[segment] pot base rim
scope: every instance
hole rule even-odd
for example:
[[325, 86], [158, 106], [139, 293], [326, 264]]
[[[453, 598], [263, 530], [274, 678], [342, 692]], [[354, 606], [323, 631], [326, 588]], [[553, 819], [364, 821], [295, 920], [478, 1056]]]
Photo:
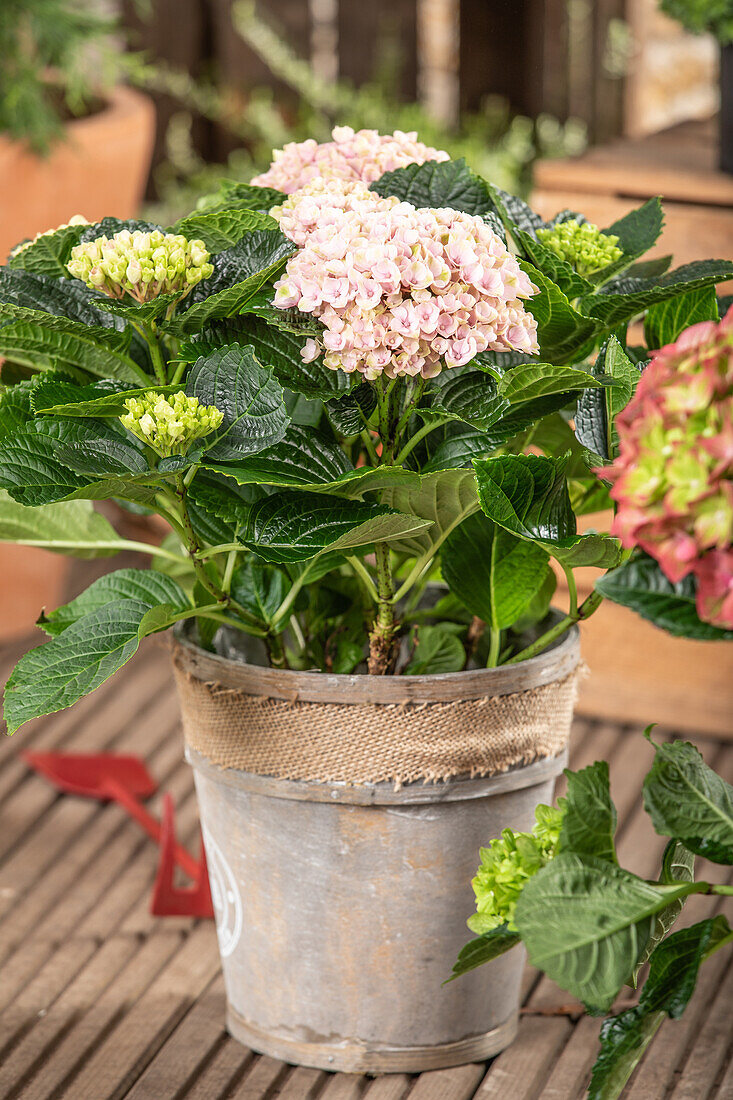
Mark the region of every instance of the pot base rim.
[[483, 1061], [498, 1054], [512, 1043], [518, 1031], [518, 1012], [487, 1032], [456, 1041], [428, 1046], [382, 1047], [356, 1040], [346, 1040], [341, 1044], [296, 1041], [264, 1031], [249, 1023], [228, 1003], [227, 1008], [227, 1029], [232, 1037], [253, 1051], [288, 1063], [327, 1071], [378, 1075], [393, 1073], [419, 1073]]

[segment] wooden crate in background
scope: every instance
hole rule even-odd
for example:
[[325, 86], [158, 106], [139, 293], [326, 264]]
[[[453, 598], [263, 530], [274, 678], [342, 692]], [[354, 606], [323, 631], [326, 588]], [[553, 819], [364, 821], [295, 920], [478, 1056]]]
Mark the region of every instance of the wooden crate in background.
[[[673, 254], [676, 265], [709, 258], [733, 259], [733, 178], [717, 171], [716, 121], [685, 123], [643, 138], [618, 140], [593, 148], [577, 159], [540, 162], [536, 167], [532, 206], [547, 219], [564, 208], [576, 209], [604, 228], [655, 194], [663, 197], [665, 216], [665, 231], [650, 255]], [[694, 642], [669, 636], [622, 607], [606, 603], [582, 628], [583, 654], [590, 671], [581, 689], [579, 712], [645, 724], [655, 721], [682, 730], [733, 738], [733, 646], [725, 643]], [[590, 591], [597, 571], [584, 570], [580, 579], [581, 598]], [[590, 516], [583, 525], [607, 531], [609, 517]], [[564, 581], [562, 577], [557, 599], [561, 604]]]
[[576, 209], [603, 228], [646, 200], [658, 194], [664, 200], [665, 228], [661, 238], [649, 255], [673, 254], [675, 265], [699, 259], [733, 257], [733, 177], [717, 171], [717, 136], [715, 119], [678, 124], [667, 130], [638, 139], [622, 139], [592, 148], [580, 158], [540, 161], [535, 167], [532, 206], [546, 219], [565, 208]]

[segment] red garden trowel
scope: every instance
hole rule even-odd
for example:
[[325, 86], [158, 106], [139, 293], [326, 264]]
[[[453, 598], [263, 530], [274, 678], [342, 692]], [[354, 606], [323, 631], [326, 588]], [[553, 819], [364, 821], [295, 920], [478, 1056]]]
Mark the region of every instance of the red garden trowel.
[[163, 800], [161, 856], [152, 895], [150, 910], [153, 915], [160, 916], [214, 917], [214, 911], [207, 867], [205, 850], [202, 841], [200, 858], [192, 886], [188, 887], [175, 886], [174, 880], [176, 843], [174, 820], [174, 807], [172, 797], [166, 793]]
[[[62, 791], [83, 797], [104, 801], [116, 801], [136, 821], [157, 844], [161, 845], [163, 834], [161, 823], [142, 805], [140, 799], [150, 798], [158, 787], [140, 758], [109, 753], [95, 754], [78, 754], [26, 751], [21, 755], [28, 765]], [[182, 845], [169, 841], [168, 846], [177, 865], [196, 883], [199, 879], [200, 865]]]

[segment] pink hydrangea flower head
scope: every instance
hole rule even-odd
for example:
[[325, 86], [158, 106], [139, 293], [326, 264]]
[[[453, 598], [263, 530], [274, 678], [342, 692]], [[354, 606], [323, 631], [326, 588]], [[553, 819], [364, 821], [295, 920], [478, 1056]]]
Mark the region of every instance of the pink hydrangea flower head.
[[426, 145], [418, 141], [416, 132], [395, 131], [392, 135], [381, 135], [375, 130], [362, 129], [356, 132], [349, 126], [333, 128], [332, 141], [319, 144], [312, 139], [298, 143], [289, 143], [281, 150], [276, 150], [272, 164], [266, 172], [252, 179], [254, 185], [274, 188], [288, 194], [300, 189], [317, 178], [372, 182], [387, 172], [414, 163], [421, 164], [427, 161], [447, 161], [450, 154]]
[[697, 579], [697, 604], [699, 617], [717, 625], [733, 629], [733, 306], [721, 322], [704, 322], [687, 328], [675, 342], [658, 351], [641, 377], [633, 398], [617, 419], [620, 454], [613, 464], [596, 472], [613, 483], [611, 494], [618, 507], [612, 530], [627, 547], [638, 546], [654, 557], [669, 580], [675, 582], [692, 573]]
[[[317, 180], [289, 197], [274, 213], [284, 233], [300, 246], [275, 286], [275, 306], [314, 313], [324, 325], [325, 363], [330, 369], [362, 372], [366, 378], [409, 376], [435, 377], [443, 367], [464, 366], [480, 352], [516, 350], [532, 354], [538, 351], [536, 321], [523, 305], [537, 290], [493, 230], [479, 217], [451, 209], [418, 209], [395, 198], [380, 198], [360, 182]], [[314, 357], [310, 341], [304, 355]]]

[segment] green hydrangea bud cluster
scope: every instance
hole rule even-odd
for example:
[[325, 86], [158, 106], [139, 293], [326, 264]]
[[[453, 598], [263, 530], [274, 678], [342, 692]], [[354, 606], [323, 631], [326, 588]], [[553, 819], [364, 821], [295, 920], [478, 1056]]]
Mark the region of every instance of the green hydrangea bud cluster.
[[571, 219], [557, 224], [550, 228], [541, 228], [537, 230], [538, 239], [560, 258], [571, 264], [580, 276], [586, 276], [594, 273], [617, 261], [623, 254], [622, 249], [618, 247], [618, 236], [604, 233], [594, 224]]
[[515, 832], [508, 828], [486, 848], [480, 849], [481, 864], [472, 883], [476, 899], [477, 913], [468, 919], [468, 927], [479, 935], [505, 924], [512, 931], [516, 931], [514, 918], [517, 901], [527, 881], [555, 856], [564, 810], [540, 804], [535, 811], [536, 823], [531, 833]]
[[151, 392], [138, 397], [127, 398], [124, 403], [128, 411], [119, 418], [123, 426], [152, 448], [161, 457], [177, 454], [184, 454], [195, 440], [207, 435], [219, 427], [224, 414], [214, 406], [201, 405], [197, 397], [187, 396], [183, 390], [167, 397], [159, 393]]
[[82, 280], [89, 288], [98, 290], [112, 298], [120, 298], [126, 293], [142, 304], [162, 294], [179, 293], [182, 299], [198, 283], [212, 274], [213, 266], [209, 261], [210, 255], [202, 241], [159, 231], [122, 230], [109, 238], [105, 235], [73, 247], [67, 268], [71, 275]]
[[35, 243], [43, 237], [49, 236], [71, 226], [84, 225], [92, 224], [86, 218], [81, 215], [73, 215], [68, 222], [57, 227], [43, 231], [37, 234], [31, 239], [22, 242], [12, 249], [10, 256], [15, 257]]

